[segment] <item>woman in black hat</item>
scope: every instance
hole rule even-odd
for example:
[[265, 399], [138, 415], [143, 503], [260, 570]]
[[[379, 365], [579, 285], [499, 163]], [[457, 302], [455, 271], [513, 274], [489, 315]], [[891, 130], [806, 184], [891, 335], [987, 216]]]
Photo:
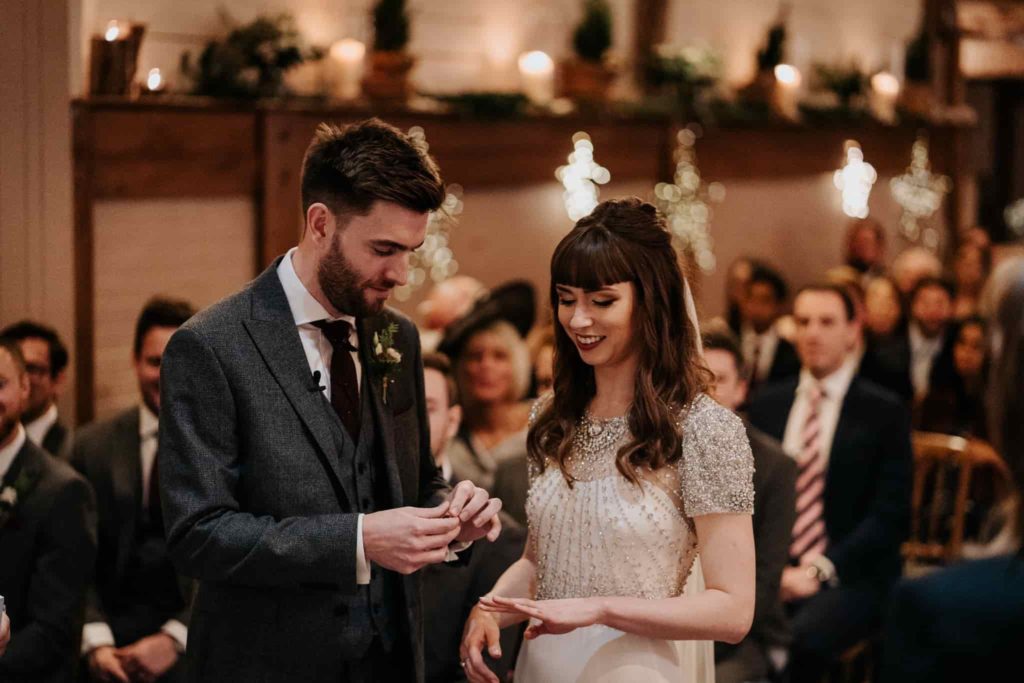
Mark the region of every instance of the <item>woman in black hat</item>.
[[496, 288], [489, 294], [478, 300], [467, 314], [447, 328], [437, 350], [451, 357], [463, 406], [463, 418], [459, 432], [448, 447], [447, 454], [455, 480], [468, 479], [487, 490], [492, 491], [497, 464], [507, 459], [519, 459], [526, 463], [526, 434], [529, 406], [524, 400], [529, 389], [530, 377], [529, 351], [524, 339], [533, 324], [535, 316], [535, 298], [533, 286], [523, 281], [512, 281]]

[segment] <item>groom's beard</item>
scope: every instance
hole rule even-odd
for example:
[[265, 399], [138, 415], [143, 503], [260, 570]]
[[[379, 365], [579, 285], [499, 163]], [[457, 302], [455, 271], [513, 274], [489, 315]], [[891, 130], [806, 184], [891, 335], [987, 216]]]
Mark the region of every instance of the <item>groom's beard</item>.
[[391, 288], [397, 284], [389, 281], [379, 283], [368, 280], [360, 280], [360, 276], [341, 251], [337, 232], [333, 238], [330, 252], [320, 261], [317, 272], [318, 281], [322, 292], [334, 308], [340, 312], [359, 318], [368, 317], [379, 314], [386, 302], [376, 298], [369, 302], [363, 292], [370, 287]]

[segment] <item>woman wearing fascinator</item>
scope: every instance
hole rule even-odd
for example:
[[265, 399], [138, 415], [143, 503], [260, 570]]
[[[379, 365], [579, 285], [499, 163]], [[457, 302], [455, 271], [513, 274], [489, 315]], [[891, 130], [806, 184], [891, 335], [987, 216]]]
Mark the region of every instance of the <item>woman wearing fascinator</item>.
[[529, 535], [524, 556], [508, 569], [469, 615], [459, 653], [469, 681], [498, 683], [481, 658], [481, 649], [499, 655], [499, 629], [529, 620], [515, 672], [516, 682], [656, 683], [681, 681], [703, 683], [714, 681], [712, 640], [739, 642], [750, 628], [754, 603], [754, 573], [752, 457], [741, 420], [703, 393], [709, 378], [702, 359], [692, 299], [664, 220], [653, 206], [636, 199], [604, 201], [560, 242], [551, 261], [551, 301], [556, 339], [554, 390], [534, 405], [528, 438], [530, 487], [527, 502]]

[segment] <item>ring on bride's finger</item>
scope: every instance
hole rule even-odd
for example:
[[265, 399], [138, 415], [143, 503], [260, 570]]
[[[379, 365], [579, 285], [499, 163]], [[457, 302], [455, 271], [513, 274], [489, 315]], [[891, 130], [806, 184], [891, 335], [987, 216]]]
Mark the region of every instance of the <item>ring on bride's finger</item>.
[[464, 659], [460, 661], [460, 664], [463, 669], [464, 668], [468, 665], [468, 660], [466, 659]]

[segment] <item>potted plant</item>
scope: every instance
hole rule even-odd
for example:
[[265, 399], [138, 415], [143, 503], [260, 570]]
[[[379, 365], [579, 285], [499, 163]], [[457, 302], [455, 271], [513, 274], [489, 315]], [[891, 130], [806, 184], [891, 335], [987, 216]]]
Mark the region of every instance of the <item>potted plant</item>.
[[931, 111], [934, 105], [934, 100], [931, 81], [930, 42], [927, 31], [923, 27], [918, 35], [910, 42], [906, 50], [904, 70], [905, 80], [900, 93], [900, 106], [910, 112], [922, 116], [927, 116]]
[[373, 10], [374, 38], [370, 59], [369, 70], [363, 81], [364, 90], [372, 99], [402, 101], [408, 97], [410, 91], [408, 75], [414, 64], [414, 58], [406, 52], [409, 36], [409, 21], [404, 0], [378, 0]]
[[565, 95], [574, 99], [586, 101], [602, 101], [607, 99], [607, 94], [615, 75], [613, 70], [605, 63], [605, 58], [612, 41], [612, 30], [611, 11], [606, 0], [585, 0], [584, 15], [573, 35], [574, 58], [562, 63], [562, 89]]

